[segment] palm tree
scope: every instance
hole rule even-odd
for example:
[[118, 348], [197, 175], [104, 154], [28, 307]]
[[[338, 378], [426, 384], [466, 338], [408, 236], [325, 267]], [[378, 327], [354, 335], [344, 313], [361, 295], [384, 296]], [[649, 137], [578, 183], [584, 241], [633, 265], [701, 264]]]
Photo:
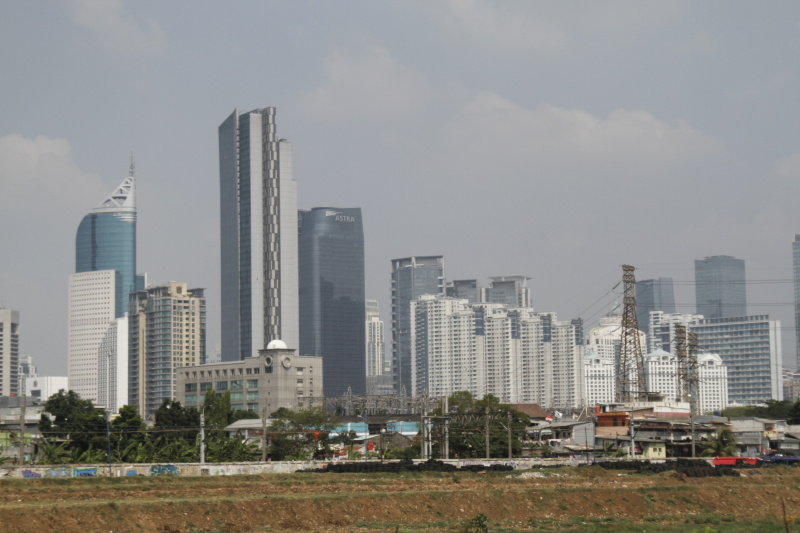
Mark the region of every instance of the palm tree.
[[727, 428], [721, 428], [717, 432], [714, 438], [706, 438], [699, 442], [700, 446], [704, 448], [700, 456], [708, 457], [727, 457], [734, 456], [736, 452], [736, 439], [732, 431]]

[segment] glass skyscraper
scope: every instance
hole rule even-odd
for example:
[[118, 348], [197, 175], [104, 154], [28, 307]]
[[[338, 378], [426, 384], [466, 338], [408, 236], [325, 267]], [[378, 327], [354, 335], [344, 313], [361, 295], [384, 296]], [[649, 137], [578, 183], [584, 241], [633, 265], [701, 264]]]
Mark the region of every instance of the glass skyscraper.
[[666, 314], [670, 314], [675, 313], [675, 302], [673, 285], [673, 281], [671, 277], [661, 277], [663, 278], [642, 280], [637, 281], [635, 287], [636, 305], [638, 329], [641, 331], [648, 331], [649, 323], [649, 313], [652, 311], [661, 311]]
[[706, 319], [715, 318], [742, 317], [747, 315], [745, 277], [745, 261], [729, 256], [712, 256], [699, 260], [695, 260], [695, 285], [697, 314], [702, 314]]
[[342, 395], [350, 387], [353, 394], [366, 395], [365, 287], [363, 223], [360, 208], [333, 208], [321, 207], [299, 212], [299, 236], [298, 240], [299, 280], [300, 355], [322, 356], [323, 366], [323, 392], [327, 397]]
[[122, 318], [127, 311], [129, 294], [137, 291], [136, 264], [136, 224], [135, 185], [132, 165], [129, 174], [111, 195], [98, 207], [84, 217], [79, 226], [76, 237], [76, 273], [110, 270], [116, 271], [116, 289], [115, 318]]
[[254, 357], [273, 340], [283, 340], [292, 350], [299, 346], [297, 235], [297, 187], [292, 175], [292, 159], [291, 144], [276, 135], [276, 109], [271, 107], [240, 113], [237, 108], [219, 127], [220, 201], [221, 247], [222, 360], [231, 361]]
[[395, 392], [401, 393], [404, 387], [407, 394], [412, 395], [411, 334], [411, 302], [423, 294], [445, 295], [445, 262], [443, 256], [417, 256], [392, 260], [392, 371]]

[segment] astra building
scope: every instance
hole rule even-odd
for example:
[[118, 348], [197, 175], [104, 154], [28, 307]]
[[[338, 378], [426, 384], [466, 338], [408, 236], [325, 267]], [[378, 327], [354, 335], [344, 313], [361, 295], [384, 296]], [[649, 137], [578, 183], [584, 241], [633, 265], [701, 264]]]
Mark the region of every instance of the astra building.
[[653, 311], [660, 311], [664, 313], [675, 313], [675, 303], [673, 285], [673, 281], [671, 277], [662, 277], [662, 278], [642, 280], [637, 281], [635, 287], [637, 318], [638, 325], [640, 330], [645, 330], [649, 322], [649, 314]]
[[234, 361], [254, 357], [273, 340], [280, 339], [293, 349], [299, 348], [297, 187], [292, 174], [292, 145], [276, 133], [276, 108], [269, 107], [246, 112], [235, 110], [219, 127], [221, 263], [222, 361]]
[[19, 331], [20, 319], [18, 311], [4, 308], [0, 308], [0, 396], [9, 396], [19, 394], [19, 351], [20, 335]]
[[349, 388], [353, 394], [366, 395], [366, 376], [364, 240], [361, 210], [357, 208], [338, 208], [322, 207], [299, 212], [299, 235], [298, 239], [299, 277], [300, 354], [323, 357], [323, 391], [328, 396], [336, 396], [346, 393]]
[[392, 363], [393, 385], [396, 393], [402, 393], [404, 389], [408, 395], [412, 395], [412, 370], [411, 351], [412, 347], [411, 328], [412, 316], [410, 303], [425, 294], [438, 295], [445, 295], [445, 261], [443, 256], [416, 256], [392, 260]]
[[[136, 216], [134, 167], [132, 159], [128, 175], [122, 182], [101, 204], [84, 217], [79, 226], [76, 237], [76, 272], [69, 277], [68, 368], [69, 389], [74, 390], [84, 399], [98, 401], [98, 362], [100, 347], [106, 337], [107, 330], [116, 319], [123, 318], [127, 310], [128, 295], [144, 285], [144, 275], [136, 275]], [[123, 360], [128, 355], [119, 353], [114, 356]]]
[[708, 319], [734, 317], [742, 317], [747, 315], [745, 276], [745, 261], [729, 256], [713, 256], [695, 261], [696, 312]]
[[169, 282], [161, 285], [148, 287], [131, 295], [128, 328], [128, 404], [135, 406], [143, 417], [152, 415], [165, 399], [175, 399], [178, 393], [176, 374], [180, 368], [204, 363], [206, 347], [206, 308], [204, 289], [188, 289], [186, 283]]

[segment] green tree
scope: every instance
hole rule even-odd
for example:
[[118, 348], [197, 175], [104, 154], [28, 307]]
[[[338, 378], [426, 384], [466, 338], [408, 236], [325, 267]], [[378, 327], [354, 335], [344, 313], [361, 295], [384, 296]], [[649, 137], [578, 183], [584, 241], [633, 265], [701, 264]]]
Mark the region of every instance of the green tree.
[[732, 431], [727, 428], [722, 428], [717, 431], [716, 435], [712, 438], [703, 439], [699, 442], [700, 448], [704, 448], [700, 455], [708, 457], [727, 457], [734, 456], [736, 452], [736, 440]]
[[155, 419], [154, 428], [156, 434], [164, 437], [168, 440], [183, 440], [189, 442], [194, 442], [199, 434], [200, 420], [200, 414], [197, 409], [183, 407], [180, 402], [165, 398], [162, 403], [156, 410], [154, 414]]
[[[93, 451], [105, 451], [107, 446], [106, 425], [106, 415], [103, 410], [95, 408], [91, 400], [82, 400], [76, 392], [70, 390], [66, 393], [62, 392], [52, 395], [45, 404], [39, 424], [39, 428], [43, 435], [44, 441], [52, 444], [58, 441], [68, 440], [69, 444], [65, 447], [74, 459], [91, 456]], [[81, 459], [75, 462], [86, 462]]]

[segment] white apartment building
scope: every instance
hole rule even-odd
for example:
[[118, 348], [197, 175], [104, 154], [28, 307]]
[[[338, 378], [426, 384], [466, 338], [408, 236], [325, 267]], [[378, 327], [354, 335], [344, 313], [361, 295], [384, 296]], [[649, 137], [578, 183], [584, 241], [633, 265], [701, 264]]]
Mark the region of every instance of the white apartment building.
[[480, 398], [489, 393], [508, 403], [538, 403], [549, 407], [570, 408], [584, 405], [584, 383], [581, 347], [575, 343], [575, 326], [567, 322], [558, 322], [555, 313], [538, 313], [529, 308], [512, 308], [502, 304], [470, 304], [468, 300], [429, 295], [425, 295], [412, 303], [411, 340], [412, 347], [411, 362], [414, 393], [442, 396], [465, 390]]
[[377, 300], [365, 300], [365, 317], [366, 321], [365, 325], [366, 355], [366, 376], [379, 376], [383, 374], [385, 362], [384, 322], [380, 318]]
[[650, 311], [648, 330], [649, 333], [648, 338], [649, 343], [647, 347], [647, 352], [654, 352], [660, 349], [670, 352], [674, 350], [673, 340], [675, 337], [675, 325], [682, 325], [686, 327], [688, 331], [691, 326], [699, 323], [699, 320], [703, 319], [703, 315], [693, 314], [667, 313], [660, 311]]
[[584, 359], [585, 387], [587, 401], [587, 405], [592, 406], [599, 404], [610, 403], [615, 401], [615, 365], [614, 361], [600, 356], [593, 352], [589, 352]]
[[15, 310], [0, 308], [0, 396], [8, 396], [19, 393], [19, 327], [20, 323], [19, 312]]
[[[600, 319], [598, 326], [589, 331], [587, 350], [596, 354], [597, 356], [614, 362], [618, 356], [620, 340], [622, 335], [622, 315], [612, 313]], [[647, 351], [647, 335], [639, 330], [639, 340], [643, 353]]]
[[98, 350], [97, 366], [98, 370], [98, 390], [97, 403], [113, 413], [118, 413], [120, 408], [128, 403], [128, 316], [114, 320], [109, 326]]
[[[728, 406], [728, 390], [727, 371], [719, 355], [708, 353], [698, 355], [697, 375], [698, 381], [698, 397], [697, 411], [701, 414], [717, 410], [721, 410]], [[664, 396], [665, 401], [680, 401], [678, 387], [678, 365], [676, 356], [660, 349], [648, 354], [645, 358], [648, 392], [656, 392]]]
[[116, 282], [117, 272], [113, 270], [98, 270], [70, 274], [69, 279], [68, 310], [69, 315], [68, 330], [68, 388], [79, 394], [82, 399], [89, 399], [96, 402], [98, 397], [98, 363], [99, 349], [110, 325], [115, 319], [116, 295]]

